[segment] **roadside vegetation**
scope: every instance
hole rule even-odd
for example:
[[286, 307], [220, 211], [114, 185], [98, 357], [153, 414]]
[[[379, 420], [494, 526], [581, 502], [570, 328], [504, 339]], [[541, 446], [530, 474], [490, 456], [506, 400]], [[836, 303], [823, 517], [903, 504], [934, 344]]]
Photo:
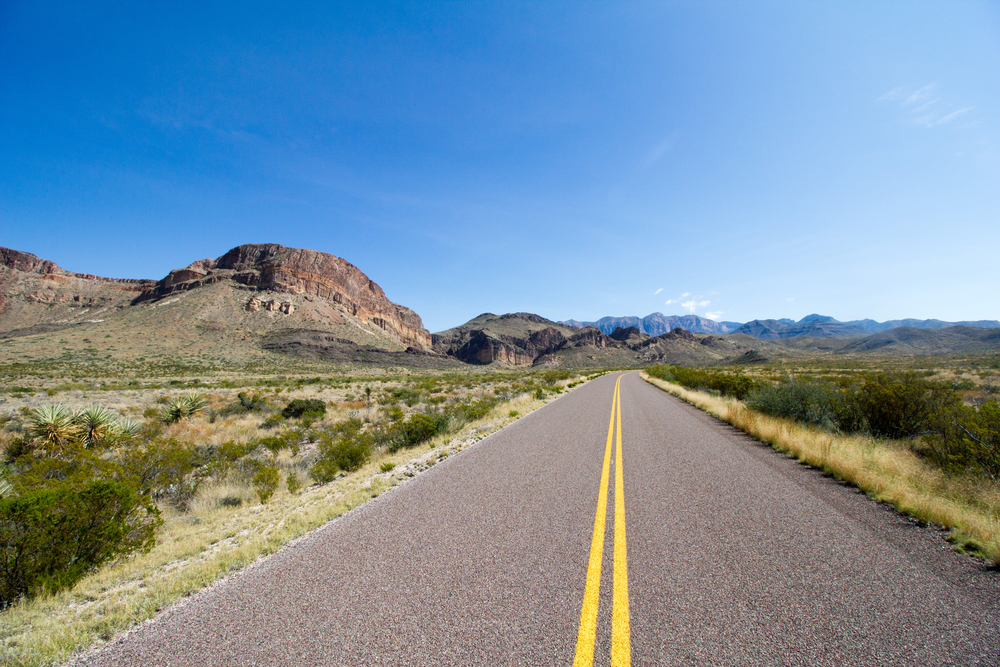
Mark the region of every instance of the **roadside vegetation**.
[[901, 512], [950, 529], [949, 539], [956, 548], [1000, 564], [1000, 410], [992, 383], [932, 379], [935, 374], [901, 370], [881, 372], [867, 370], [816, 377], [797, 377], [786, 374], [752, 376], [741, 371], [690, 369], [679, 367], [656, 366], [645, 369], [648, 380], [799, 460], [854, 485], [877, 499], [892, 503]]
[[73, 652], [124, 631], [181, 598], [250, 563], [503, 426], [587, 378], [567, 371], [519, 371], [257, 379], [238, 383], [190, 380], [118, 385], [114, 390], [97, 390], [91, 382], [18, 385], [15, 394], [43, 403], [0, 412], [0, 647], [4, 665], [52, 665], [66, 660]]

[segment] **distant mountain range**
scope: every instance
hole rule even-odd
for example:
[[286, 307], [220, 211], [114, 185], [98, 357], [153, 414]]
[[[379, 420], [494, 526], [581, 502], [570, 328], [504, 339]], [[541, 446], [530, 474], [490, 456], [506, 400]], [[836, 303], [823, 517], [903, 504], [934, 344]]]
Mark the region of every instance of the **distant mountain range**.
[[1000, 321], [948, 322], [937, 320], [897, 320], [880, 323], [870, 319], [842, 322], [816, 313], [796, 322], [787, 318], [721, 323], [692, 314], [680, 316], [606, 317], [594, 322], [554, 322], [533, 313], [483, 314], [459, 326], [433, 334], [426, 331], [418, 314], [389, 300], [378, 285], [346, 260], [323, 252], [268, 244], [239, 245], [218, 258], [198, 260], [159, 279], [114, 279], [67, 271], [30, 253], [0, 247], [0, 364], [42, 364], [46, 369], [111, 368], [116, 372], [173, 372], [185, 368], [285, 368], [290, 357], [351, 366], [456, 368], [464, 364], [484, 364], [624, 368], [656, 363], [693, 365], [750, 364], [841, 355], [872, 357], [994, 353], [1000, 351]]
[[635, 327], [642, 333], [652, 336], [656, 336], [669, 332], [676, 328], [680, 328], [693, 333], [714, 334], [726, 334], [734, 331], [742, 325], [737, 322], [719, 322], [694, 315], [674, 316], [667, 316], [657, 312], [642, 318], [633, 316], [617, 317], [604, 317], [595, 322], [583, 322], [575, 320], [568, 320], [559, 323], [566, 326], [579, 327], [593, 326], [609, 336], [617, 328]]
[[1000, 328], [1000, 321], [988, 320], [949, 322], [933, 319], [924, 320], [906, 319], [880, 322], [870, 319], [841, 322], [832, 317], [815, 314], [808, 315], [797, 322], [788, 318], [755, 320], [743, 324], [736, 322], [718, 322], [694, 315], [666, 316], [661, 313], [653, 313], [643, 318], [635, 317], [604, 317], [595, 322], [563, 321], [562, 325], [578, 327], [592, 326], [609, 335], [617, 328], [635, 327], [641, 332], [654, 336], [679, 328], [695, 333], [714, 334], [741, 333], [763, 340], [774, 340], [807, 336], [825, 338], [868, 335], [903, 327], [918, 329], [942, 329], [955, 326], [991, 329]]

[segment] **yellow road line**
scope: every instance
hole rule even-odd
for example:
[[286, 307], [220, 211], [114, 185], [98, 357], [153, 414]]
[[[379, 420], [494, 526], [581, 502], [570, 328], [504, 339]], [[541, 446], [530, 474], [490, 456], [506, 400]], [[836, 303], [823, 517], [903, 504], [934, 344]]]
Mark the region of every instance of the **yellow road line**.
[[579, 628], [574, 667], [592, 667], [596, 636], [596, 625], [603, 554], [607, 500], [615, 418], [614, 410], [618, 399], [618, 383], [616, 383], [609, 426], [599, 491], [597, 508]]
[[611, 661], [612, 667], [630, 667], [630, 632], [625, 519], [621, 422], [621, 404], [619, 396], [616, 407], [617, 417], [616, 435], [617, 443], [615, 457], [615, 507], [614, 530], [613, 591]]
[[574, 667], [592, 667], [595, 646], [601, 572], [603, 557], [611, 458], [613, 441], [617, 440], [615, 490], [612, 632], [611, 663], [614, 667], [628, 667], [630, 663], [630, 640], [623, 479], [620, 392], [620, 375], [615, 385], [597, 506], [574, 663]]

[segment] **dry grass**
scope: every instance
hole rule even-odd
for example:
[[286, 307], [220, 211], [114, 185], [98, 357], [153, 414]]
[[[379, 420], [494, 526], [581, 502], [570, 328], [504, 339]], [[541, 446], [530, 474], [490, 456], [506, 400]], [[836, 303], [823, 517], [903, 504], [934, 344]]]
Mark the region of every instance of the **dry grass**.
[[727, 422], [778, 450], [855, 486], [873, 498], [890, 503], [900, 512], [953, 530], [950, 539], [957, 549], [974, 553], [1000, 564], [1000, 485], [988, 480], [952, 475], [926, 463], [905, 444], [859, 436], [842, 436], [784, 419], [767, 416], [749, 409], [735, 399], [721, 398], [643, 375], [645, 380]]
[[[312, 486], [293, 496], [283, 485], [267, 505], [260, 505], [251, 486], [221, 482], [201, 488], [187, 513], [164, 509], [165, 522], [153, 551], [114, 563], [86, 576], [71, 590], [19, 602], [0, 615], [0, 664], [26, 666], [56, 665], [102, 640], [109, 640], [183, 598], [254, 562], [371, 498], [483, 438], [548, 402], [525, 394], [501, 404], [482, 419], [467, 424], [456, 434], [438, 436], [416, 449], [376, 453], [361, 470], [322, 486]], [[177, 436], [216, 439], [224, 432], [226, 438], [235, 439], [260, 418], [237, 417], [203, 430], [204, 424], [176, 424]], [[285, 450], [276, 457], [284, 480], [293, 469], [302, 480], [307, 478], [301, 457], [293, 457]], [[223, 502], [225, 498], [239, 499], [239, 506]], [[383, 470], [383, 464], [392, 464], [392, 470]]]

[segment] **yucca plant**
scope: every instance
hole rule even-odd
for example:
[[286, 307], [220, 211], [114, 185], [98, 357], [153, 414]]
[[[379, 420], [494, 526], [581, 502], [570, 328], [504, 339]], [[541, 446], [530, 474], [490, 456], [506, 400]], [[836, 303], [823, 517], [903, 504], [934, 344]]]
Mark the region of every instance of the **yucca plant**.
[[124, 437], [131, 438], [135, 437], [139, 435], [143, 427], [142, 423], [127, 417], [121, 417], [116, 423], [116, 429], [118, 434]]
[[74, 420], [81, 430], [80, 440], [88, 449], [107, 445], [118, 433], [118, 422], [116, 414], [111, 410], [103, 406], [97, 405], [92, 405], [77, 413]]
[[208, 398], [203, 394], [189, 394], [181, 399], [185, 406], [188, 417], [192, 416], [204, 410], [209, 404]]
[[208, 398], [201, 394], [190, 394], [171, 401], [165, 409], [162, 416], [162, 420], [167, 423], [175, 423], [188, 418], [202, 411], [208, 404]]
[[76, 422], [74, 412], [65, 405], [58, 404], [37, 408], [30, 412], [26, 426], [29, 436], [39, 441], [41, 445], [49, 449], [58, 448], [77, 440], [81, 434], [81, 426]]

